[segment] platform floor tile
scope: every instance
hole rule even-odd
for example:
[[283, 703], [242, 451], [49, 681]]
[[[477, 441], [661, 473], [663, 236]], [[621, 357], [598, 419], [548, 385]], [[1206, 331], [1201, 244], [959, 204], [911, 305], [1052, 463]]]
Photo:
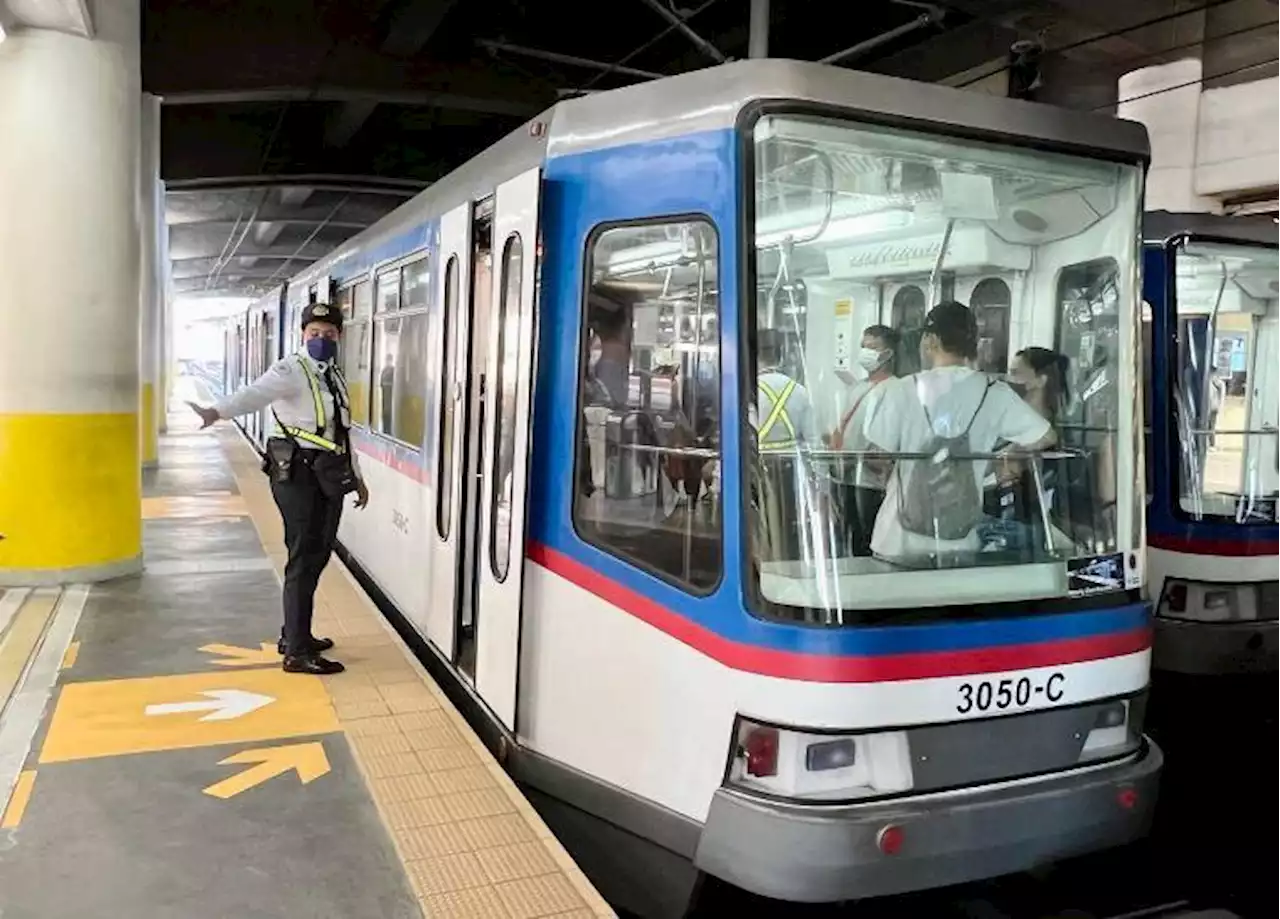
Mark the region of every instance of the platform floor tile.
[[[315, 632], [341, 642], [335, 654], [348, 668], [345, 673], [324, 679], [339, 721], [427, 916], [464, 919], [538, 919], [542, 917], [611, 917], [615, 915], [469, 726], [336, 559], [323, 574], [317, 593]], [[256, 458], [240, 439], [226, 434], [222, 440], [246, 509], [277, 572], [284, 564], [278, 516]]]

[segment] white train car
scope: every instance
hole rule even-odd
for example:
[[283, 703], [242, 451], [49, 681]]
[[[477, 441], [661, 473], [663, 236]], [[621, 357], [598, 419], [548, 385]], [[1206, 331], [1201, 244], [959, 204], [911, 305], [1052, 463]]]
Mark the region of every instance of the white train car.
[[[612, 902], [645, 916], [681, 915], [707, 875], [780, 900], [833, 901], [898, 893], [1026, 869], [1054, 859], [1124, 843], [1146, 832], [1162, 756], [1141, 732], [1150, 656], [1150, 611], [1142, 600], [1143, 510], [1139, 352], [1139, 238], [1147, 133], [1127, 122], [815, 65], [771, 60], [737, 63], [561, 103], [472, 160], [291, 281], [294, 292], [330, 282], [347, 319], [342, 354], [372, 503], [342, 520], [342, 553]], [[1019, 459], [1043, 486], [1019, 542], [979, 537], [893, 556], [855, 554], [838, 533], [849, 509], [832, 469], [858, 458], [807, 439], [781, 458], [756, 450], [756, 405], [762, 331], [784, 344], [789, 371], [811, 394], [815, 424], [827, 430], [848, 406], [858, 334], [872, 323], [910, 328], [942, 297], [968, 300], [980, 327], [970, 371], [1000, 380], [1016, 354], [1033, 345], [1063, 353], [1082, 398], [1063, 411], [1056, 450]], [[958, 461], [982, 469], [993, 457], [986, 445]]]

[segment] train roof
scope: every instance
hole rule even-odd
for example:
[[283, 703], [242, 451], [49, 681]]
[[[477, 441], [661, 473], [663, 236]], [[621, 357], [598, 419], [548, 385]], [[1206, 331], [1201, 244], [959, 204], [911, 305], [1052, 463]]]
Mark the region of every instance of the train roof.
[[1185, 234], [1221, 239], [1233, 242], [1276, 245], [1280, 236], [1275, 220], [1268, 216], [1237, 216], [1190, 212], [1150, 211], [1144, 215], [1143, 235], [1147, 242], [1162, 243], [1174, 237]]
[[422, 223], [426, 215], [439, 215], [491, 191], [495, 182], [510, 178], [549, 159], [613, 147], [735, 127], [748, 107], [756, 103], [789, 102], [857, 113], [875, 120], [944, 132], [1002, 138], [1025, 145], [1057, 148], [1114, 159], [1147, 161], [1150, 150], [1145, 126], [1117, 118], [808, 62], [766, 59], [740, 61], [561, 101], [471, 159], [293, 278], [290, 285], [309, 284], [358, 251], [379, 248]]
[[852, 111], [891, 122], [1001, 137], [1127, 159], [1145, 159], [1150, 156], [1146, 127], [1108, 115], [1077, 111], [810, 62], [766, 59], [739, 61], [561, 102], [553, 108], [548, 152], [550, 157], [735, 126], [747, 105], [763, 102], [798, 102]]

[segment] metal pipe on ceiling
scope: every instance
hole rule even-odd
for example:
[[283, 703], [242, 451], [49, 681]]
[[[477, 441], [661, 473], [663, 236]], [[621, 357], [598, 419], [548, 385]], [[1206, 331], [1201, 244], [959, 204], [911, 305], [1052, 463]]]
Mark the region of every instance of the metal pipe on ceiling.
[[[616, 64], [624, 64], [650, 48], [676, 30], [676, 26], [670, 25], [619, 59]], [[587, 92], [601, 80], [615, 70], [615, 66], [610, 64], [610, 69], [600, 73], [593, 77], [581, 88], [582, 92]], [[704, 2], [690, 12], [683, 18], [686, 23], [718, 1], [716, 0], [704, 0]]]
[[[224, 245], [224, 254], [220, 256], [218, 264], [206, 275], [205, 282], [206, 289], [220, 278], [223, 270], [235, 257], [248, 234], [251, 230], [268, 196], [268, 191], [264, 191], [253, 211], [243, 225], [243, 230], [228, 254]], [[229, 240], [237, 233], [234, 227], [228, 238]], [[240, 218], [237, 217], [236, 227], [240, 227]]]
[[570, 55], [496, 41], [486, 40], [478, 40], [476, 44], [489, 50], [503, 52], [573, 66], [604, 71], [610, 71], [646, 79], [660, 79], [666, 75], [660, 73], [638, 69], [618, 64], [613, 64]]
[[285, 260], [267, 279], [266, 284], [271, 284], [281, 272], [286, 270], [291, 263], [304, 251], [306, 246], [315, 239], [319, 233], [349, 200], [349, 196], [344, 196], [335, 206], [324, 221], [320, 222], [296, 249], [294, 254]]
[[661, 16], [679, 31], [700, 50], [718, 63], [727, 63], [727, 57], [708, 41], [691, 28], [680, 15], [667, 7], [659, 0], [641, 0], [648, 6]]
[[943, 21], [945, 10], [939, 7], [927, 4], [910, 3], [905, 5], [924, 7], [926, 11], [911, 21], [820, 59], [818, 62], [824, 64], [833, 64], [860, 55], [921, 28]]
[[770, 0], [750, 0], [749, 35], [749, 44], [748, 57], [754, 59], [768, 57], [770, 18]]

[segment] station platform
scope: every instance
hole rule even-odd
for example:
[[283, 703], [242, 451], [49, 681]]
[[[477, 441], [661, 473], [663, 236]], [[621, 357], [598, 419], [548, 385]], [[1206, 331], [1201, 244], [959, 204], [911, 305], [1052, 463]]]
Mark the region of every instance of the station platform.
[[88, 587], [0, 591], [0, 915], [7, 919], [82, 919], [87, 916], [175, 919], [475, 917], [506, 919], [615, 916], [509, 778], [336, 559], [324, 573], [317, 596], [315, 634], [332, 637], [347, 673], [325, 678], [283, 673], [275, 646], [280, 620], [281, 525], [256, 456], [229, 425], [199, 433], [196, 420], [175, 412], [161, 443], [160, 467], [144, 476], [144, 574]]

